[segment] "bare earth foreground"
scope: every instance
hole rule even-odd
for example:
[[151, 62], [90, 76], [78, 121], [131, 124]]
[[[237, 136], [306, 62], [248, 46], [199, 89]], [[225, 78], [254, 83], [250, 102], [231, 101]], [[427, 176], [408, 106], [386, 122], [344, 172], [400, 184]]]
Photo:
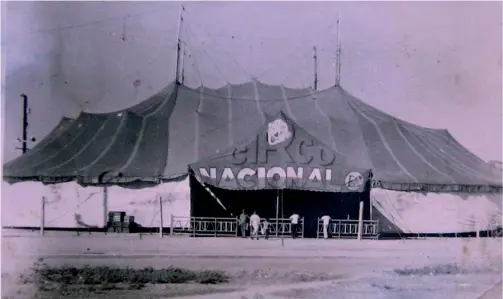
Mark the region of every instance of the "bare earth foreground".
[[259, 240], [224, 238], [192, 238], [147, 235], [140, 238], [138, 234], [124, 235], [85, 234], [80, 236], [69, 232], [48, 232], [45, 237], [40, 237], [34, 232], [2, 230], [2, 298], [33, 298], [36, 291], [35, 286], [18, 283], [19, 274], [27, 272], [40, 257], [48, 266], [67, 265], [77, 266], [94, 265], [166, 268], [170, 266], [187, 268], [195, 270], [204, 269], [222, 270], [231, 274], [232, 281], [224, 285], [153, 285], [141, 290], [127, 291], [113, 291], [100, 295], [95, 294], [86, 298], [199, 298], [231, 299], [286, 298], [355, 298], [370, 298], [444, 299], [449, 298], [491, 299], [501, 298], [502, 239], [446, 239], [377, 241], [373, 240], [295, 240], [285, 239], [283, 247], [280, 240]]

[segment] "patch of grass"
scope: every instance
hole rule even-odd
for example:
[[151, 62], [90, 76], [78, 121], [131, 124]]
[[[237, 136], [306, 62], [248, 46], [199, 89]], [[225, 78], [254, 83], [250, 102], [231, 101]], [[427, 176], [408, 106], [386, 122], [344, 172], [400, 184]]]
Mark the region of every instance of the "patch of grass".
[[40, 261], [32, 269], [31, 275], [24, 275], [20, 276], [20, 283], [32, 283], [36, 284], [40, 291], [51, 292], [68, 295], [73, 294], [77, 291], [84, 292], [100, 293], [112, 290], [139, 290], [143, 288], [148, 284], [175, 284], [188, 283], [211, 284], [220, 284], [229, 282], [230, 278], [227, 273], [220, 271], [208, 270], [196, 271], [180, 268], [171, 267], [163, 269], [146, 268], [142, 269], [112, 267], [100, 266], [96, 267], [90, 266], [86, 266], [78, 268], [72, 266], [50, 267]]
[[394, 269], [395, 273], [401, 276], [421, 276], [428, 275], [432, 276], [441, 275], [453, 275], [463, 273], [465, 273], [465, 271], [455, 264], [443, 264], [445, 265], [428, 266], [420, 268], [416, 268]]

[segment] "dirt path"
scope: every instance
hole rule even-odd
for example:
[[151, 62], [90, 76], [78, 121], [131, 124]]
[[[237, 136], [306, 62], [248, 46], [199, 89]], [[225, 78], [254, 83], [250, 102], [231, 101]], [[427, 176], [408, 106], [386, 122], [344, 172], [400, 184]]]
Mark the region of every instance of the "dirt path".
[[[285, 240], [285, 247], [278, 240], [258, 241], [235, 239], [213, 239], [165, 238], [129, 236], [94, 236], [90, 237], [56, 236], [43, 237], [18, 237], [2, 238], [2, 279], [2, 296], [7, 285], [12, 290], [13, 298], [22, 299], [16, 289], [15, 280], [21, 272], [28, 270], [38, 258], [43, 258], [45, 263], [51, 266], [71, 265], [76, 266], [115, 266], [139, 268], [149, 267], [164, 268], [171, 266], [196, 270], [205, 269], [223, 270], [231, 273], [234, 278], [229, 286], [218, 286], [214, 288], [199, 286], [191, 290], [191, 294], [209, 292], [215, 294], [194, 295], [176, 298], [254, 299], [256, 294], [261, 294], [268, 298], [286, 298], [277, 294], [291, 290], [302, 290], [339, 288], [336, 292], [344, 292], [340, 285], [357, 285], [360, 277], [378, 275], [394, 268], [419, 267], [438, 264], [459, 263], [465, 266], [471, 265], [498, 266], [501, 262], [501, 240], [485, 239], [381, 241], [365, 240], [360, 242], [355, 240]], [[172, 298], [186, 292], [183, 288], [192, 286], [166, 287], [155, 285], [150, 290], [136, 291], [131, 297], [127, 293], [120, 298]], [[476, 295], [462, 298], [474, 299], [495, 283], [486, 279], [484, 286]], [[116, 293], [107, 296], [98, 298], [118, 298]], [[332, 289], [320, 296], [334, 295]], [[480, 299], [494, 299], [488, 296], [493, 290]], [[364, 288], [372, 283], [366, 282]], [[384, 298], [391, 298], [388, 293]]]
[[485, 292], [478, 298], [476, 299], [500, 299], [502, 295], [503, 291], [503, 282], [500, 282]]

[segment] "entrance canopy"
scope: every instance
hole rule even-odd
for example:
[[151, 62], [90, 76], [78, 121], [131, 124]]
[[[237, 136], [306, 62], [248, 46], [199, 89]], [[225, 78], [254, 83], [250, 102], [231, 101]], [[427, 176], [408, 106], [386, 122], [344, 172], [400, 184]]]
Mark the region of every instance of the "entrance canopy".
[[280, 112], [276, 117], [266, 116], [266, 122], [251, 141], [229, 148], [223, 152], [189, 166], [191, 171], [197, 178], [205, 183], [219, 188], [235, 190], [291, 189], [334, 192], [363, 192], [369, 187], [370, 167], [364, 168], [354, 166], [349, 163], [344, 155], [339, 154], [302, 128], [293, 121], [284, 113]]

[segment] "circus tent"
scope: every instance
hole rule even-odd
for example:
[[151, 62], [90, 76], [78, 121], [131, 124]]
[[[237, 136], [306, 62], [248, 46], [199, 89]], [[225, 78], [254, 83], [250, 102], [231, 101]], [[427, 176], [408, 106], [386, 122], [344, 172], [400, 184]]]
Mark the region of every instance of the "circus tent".
[[[82, 113], [75, 119], [62, 119], [55, 129], [27, 153], [5, 164], [3, 171], [3, 179], [10, 183], [34, 181], [50, 184], [77, 181], [80, 185], [99, 187], [104, 173], [110, 173], [106, 183], [128, 188], [141, 188], [184, 179], [189, 173], [190, 165], [224, 154], [230, 149], [247, 143], [269, 122], [275, 120], [270, 116], [283, 115], [307, 134], [331, 151], [338, 161], [343, 161], [349, 168], [369, 170], [369, 179], [372, 189], [417, 194], [449, 194], [460, 198], [466, 194], [483, 197], [502, 193], [501, 174], [494, 172], [491, 166], [458, 143], [447, 130], [421, 127], [389, 115], [365, 103], [338, 86], [319, 91], [268, 85], [256, 80], [246, 83], [213, 89], [205, 87], [194, 88], [172, 83], [153, 96], [133, 107], [109, 113]], [[398, 220], [394, 221], [384, 203], [377, 210], [397, 226]], [[496, 201], [499, 211], [501, 216], [501, 202]], [[378, 196], [381, 202], [384, 197]]]

